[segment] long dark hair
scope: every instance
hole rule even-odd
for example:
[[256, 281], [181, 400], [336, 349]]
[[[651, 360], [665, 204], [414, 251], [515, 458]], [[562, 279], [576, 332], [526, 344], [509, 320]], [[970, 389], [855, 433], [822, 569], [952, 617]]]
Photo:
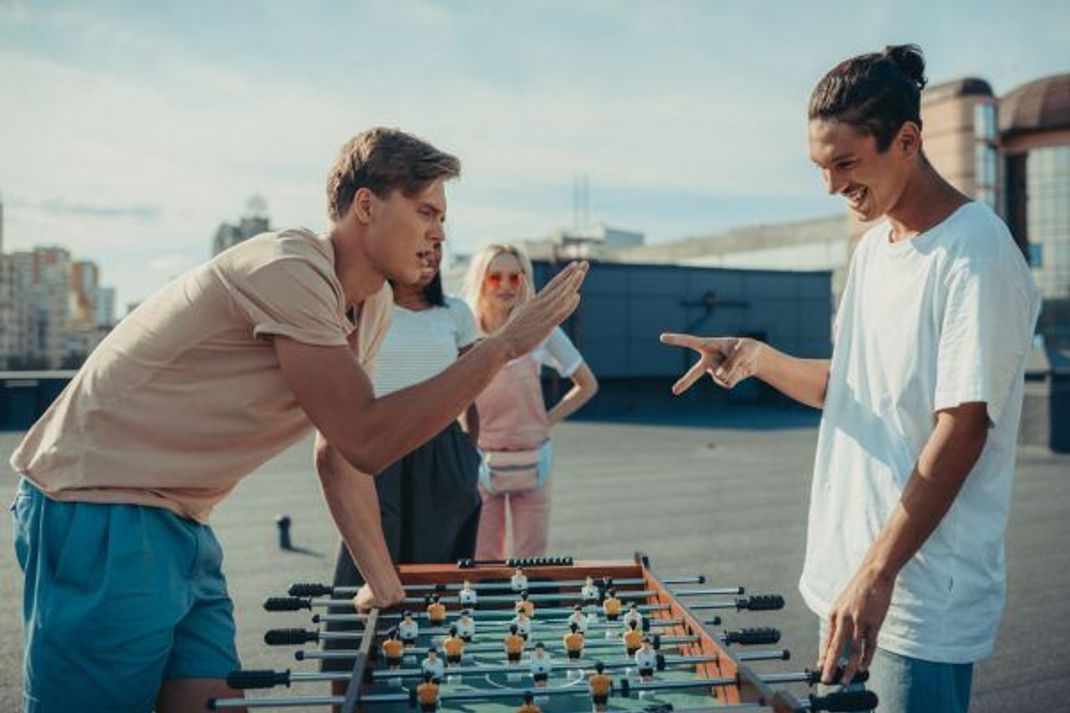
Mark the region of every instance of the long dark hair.
[[440, 271], [437, 271], [432, 281], [424, 288], [423, 293], [426, 300], [435, 307], [445, 307], [446, 303], [445, 298]]
[[886, 46], [882, 53], [863, 54], [841, 62], [823, 77], [812, 92], [808, 113], [809, 119], [833, 120], [847, 124], [875, 138], [878, 150], [882, 152], [886, 151], [905, 122], [913, 122], [921, 129], [920, 94], [926, 83], [924, 57], [921, 48], [914, 44]]
[[[428, 285], [423, 288], [423, 297], [430, 304], [435, 307], [446, 307], [445, 296], [440, 271], [436, 271], [434, 278]], [[391, 286], [396, 286], [395, 281], [389, 280]]]

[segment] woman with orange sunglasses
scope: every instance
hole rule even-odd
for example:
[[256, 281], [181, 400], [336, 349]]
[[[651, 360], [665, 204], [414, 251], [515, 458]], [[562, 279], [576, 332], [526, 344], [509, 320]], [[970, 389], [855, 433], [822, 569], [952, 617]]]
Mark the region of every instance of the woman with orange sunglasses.
[[[480, 470], [480, 490], [483, 500], [476, 545], [476, 559], [502, 559], [506, 558], [506, 508], [511, 512], [514, 557], [536, 557], [546, 555], [550, 510], [551, 428], [582, 407], [598, 391], [597, 379], [563, 331], [557, 327], [548, 339], [534, 351], [507, 364], [476, 400], [479, 422], [478, 444], [484, 457]], [[495, 331], [507, 322], [514, 309], [535, 295], [531, 262], [523, 251], [511, 245], [491, 245], [474, 258], [467, 275], [465, 291], [479, 328], [486, 334]], [[573, 381], [573, 388], [548, 411], [544, 402], [540, 376], [541, 366], [549, 366]]]

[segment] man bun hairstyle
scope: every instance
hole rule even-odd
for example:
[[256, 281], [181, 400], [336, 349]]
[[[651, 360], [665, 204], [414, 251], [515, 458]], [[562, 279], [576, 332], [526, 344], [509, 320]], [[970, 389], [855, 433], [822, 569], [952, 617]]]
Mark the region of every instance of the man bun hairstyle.
[[396, 129], [378, 127], [363, 132], [350, 139], [341, 149], [329, 173], [327, 181], [328, 216], [334, 222], [340, 221], [347, 213], [358, 190], [365, 187], [383, 199], [394, 190], [399, 190], [408, 198], [420, 193], [436, 180], [454, 178], [460, 174], [460, 160], [454, 156], [441, 151], [425, 141]]
[[811, 95], [808, 114], [810, 120], [832, 120], [844, 123], [874, 137], [879, 151], [886, 151], [903, 124], [909, 121], [921, 128], [920, 95], [927, 82], [925, 75], [925, 61], [921, 48], [914, 44], [887, 46], [882, 53], [863, 54], [841, 62], [820, 80]]

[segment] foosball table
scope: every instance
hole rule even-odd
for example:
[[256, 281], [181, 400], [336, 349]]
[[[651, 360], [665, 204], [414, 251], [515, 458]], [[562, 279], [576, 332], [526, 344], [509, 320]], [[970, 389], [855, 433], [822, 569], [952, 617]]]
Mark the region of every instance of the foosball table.
[[[851, 687], [812, 695], [805, 687], [817, 685], [821, 672], [808, 670], [763, 675], [751, 667], [765, 660], [788, 660], [788, 650], [749, 648], [779, 644], [780, 633], [770, 626], [722, 630], [718, 610], [760, 613], [784, 607], [778, 595], [747, 595], [742, 587], [709, 588], [703, 575], [657, 578], [645, 556], [637, 554], [634, 562], [574, 561], [570, 558], [539, 558], [490, 562], [463, 560], [455, 565], [402, 565], [399, 573], [407, 595], [403, 603], [388, 610], [355, 611], [351, 601], [356, 589], [313, 584], [293, 584], [287, 596], [267, 599], [266, 610], [312, 613], [312, 624], [327, 624], [327, 629], [273, 629], [264, 635], [267, 645], [297, 647], [329, 640], [342, 648], [296, 650], [297, 661], [344, 660], [343, 671], [236, 671], [227, 678], [231, 688], [246, 690], [319, 683], [321, 690], [330, 684], [330, 693], [210, 699], [207, 709], [332, 707], [343, 712], [394, 713], [463, 711], [467, 713], [669, 713], [860, 711], [876, 708], [876, 695], [859, 687], [866, 674], [856, 675]], [[783, 688], [797, 683], [803, 695]], [[351, 630], [331, 631], [344, 622]]]

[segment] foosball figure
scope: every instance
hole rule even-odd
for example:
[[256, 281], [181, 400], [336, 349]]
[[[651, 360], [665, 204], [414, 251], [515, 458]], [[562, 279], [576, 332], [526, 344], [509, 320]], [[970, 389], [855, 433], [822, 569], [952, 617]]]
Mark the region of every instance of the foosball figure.
[[[563, 641], [568, 659], [575, 661], [582, 658], [584, 643], [584, 636], [580, 632], [576, 623], [570, 623], [569, 627], [570, 631], [563, 637]], [[581, 675], [578, 669], [569, 669], [569, 677], [577, 676]]]
[[516, 567], [510, 581], [512, 591], [519, 592], [527, 590], [528, 586], [528, 579], [521, 567]]
[[622, 602], [616, 598], [616, 591], [611, 589], [607, 591], [607, 596], [602, 605], [603, 611], [609, 621], [613, 622], [619, 619], [622, 607]]
[[419, 627], [417, 623], [414, 619], [411, 611], [406, 610], [403, 613], [402, 619], [398, 626], [398, 635], [403, 645], [408, 646], [415, 644], [419, 634]]
[[534, 703], [534, 696], [532, 692], [528, 691], [523, 694], [523, 705], [522, 705], [516, 709], [516, 713], [542, 713], [542, 709]]
[[543, 688], [547, 686], [549, 675], [552, 669], [552, 658], [545, 648], [544, 642], [537, 642], [534, 647], [529, 659], [530, 670], [536, 688]]
[[440, 627], [445, 623], [446, 615], [446, 607], [441, 603], [439, 595], [435, 594], [430, 597], [427, 604], [426, 611], [430, 626], [435, 627]]
[[[516, 624], [511, 624], [507, 635], [504, 640], [504, 647], [507, 658], [507, 666], [512, 667], [518, 666], [520, 662], [525, 643], [524, 638], [519, 635]], [[520, 676], [516, 673], [507, 673], [507, 679], [512, 682], [519, 680]]]
[[439, 685], [435, 682], [431, 673], [425, 672], [422, 678], [422, 683], [417, 686], [417, 699], [422, 713], [432, 713], [438, 708], [439, 700]]
[[649, 637], [643, 637], [640, 649], [634, 653], [634, 658], [640, 677], [643, 682], [649, 682], [653, 680], [655, 669], [657, 665], [657, 651], [653, 648], [652, 643]]
[[475, 607], [478, 602], [478, 597], [477, 592], [473, 588], [470, 581], [466, 579], [458, 593], [458, 599], [461, 607]]
[[530, 601], [528, 592], [525, 591], [520, 593], [520, 599], [515, 604], [515, 610], [519, 612], [519, 611], [523, 610], [527, 616], [530, 618], [534, 617], [535, 610], [535, 606], [534, 602]]
[[636, 625], [641, 627], [643, 620], [643, 615], [639, 612], [637, 603], [633, 601], [629, 603], [628, 611], [623, 616], [623, 621], [626, 626], [630, 626], [633, 621], [638, 624]]
[[573, 611], [569, 616], [567, 620], [570, 625], [575, 624], [581, 633], [586, 634], [588, 629], [588, 618], [584, 615], [582, 607], [579, 603], [573, 606]]
[[471, 612], [467, 609], [463, 609], [456, 623], [457, 635], [466, 643], [470, 643], [474, 637], [476, 629], [475, 621], [471, 616]]
[[587, 576], [584, 584], [581, 589], [581, 596], [583, 601], [587, 603], [594, 603], [598, 602], [600, 598], [600, 594], [599, 590], [591, 576]]
[[[397, 637], [394, 629], [390, 629], [381, 645], [381, 650], [388, 670], [395, 671], [401, 668], [404, 645]], [[400, 677], [389, 681], [389, 685], [400, 685], [401, 681]]]
[[426, 675], [430, 673], [435, 683], [439, 683], [444, 675], [444, 662], [438, 657], [436, 648], [430, 647], [427, 652], [426, 657], [421, 664], [422, 673]]
[[612, 679], [604, 673], [604, 665], [601, 661], [595, 662], [595, 673], [590, 676], [588, 683], [592, 699], [592, 708], [594, 713], [603, 713], [607, 710], [609, 694], [612, 687]]
[[456, 666], [461, 664], [466, 642], [458, 636], [458, 627], [455, 625], [450, 627], [449, 636], [443, 640], [442, 644], [446, 657], [447, 666]]
[[517, 629], [517, 633], [526, 641], [530, 637], [532, 625], [532, 621], [522, 609], [518, 609], [517, 614], [510, 622]]
[[633, 657], [640, 648], [644, 639], [643, 633], [639, 630], [636, 621], [630, 622], [628, 630], [623, 635], [623, 639], [628, 657]]

